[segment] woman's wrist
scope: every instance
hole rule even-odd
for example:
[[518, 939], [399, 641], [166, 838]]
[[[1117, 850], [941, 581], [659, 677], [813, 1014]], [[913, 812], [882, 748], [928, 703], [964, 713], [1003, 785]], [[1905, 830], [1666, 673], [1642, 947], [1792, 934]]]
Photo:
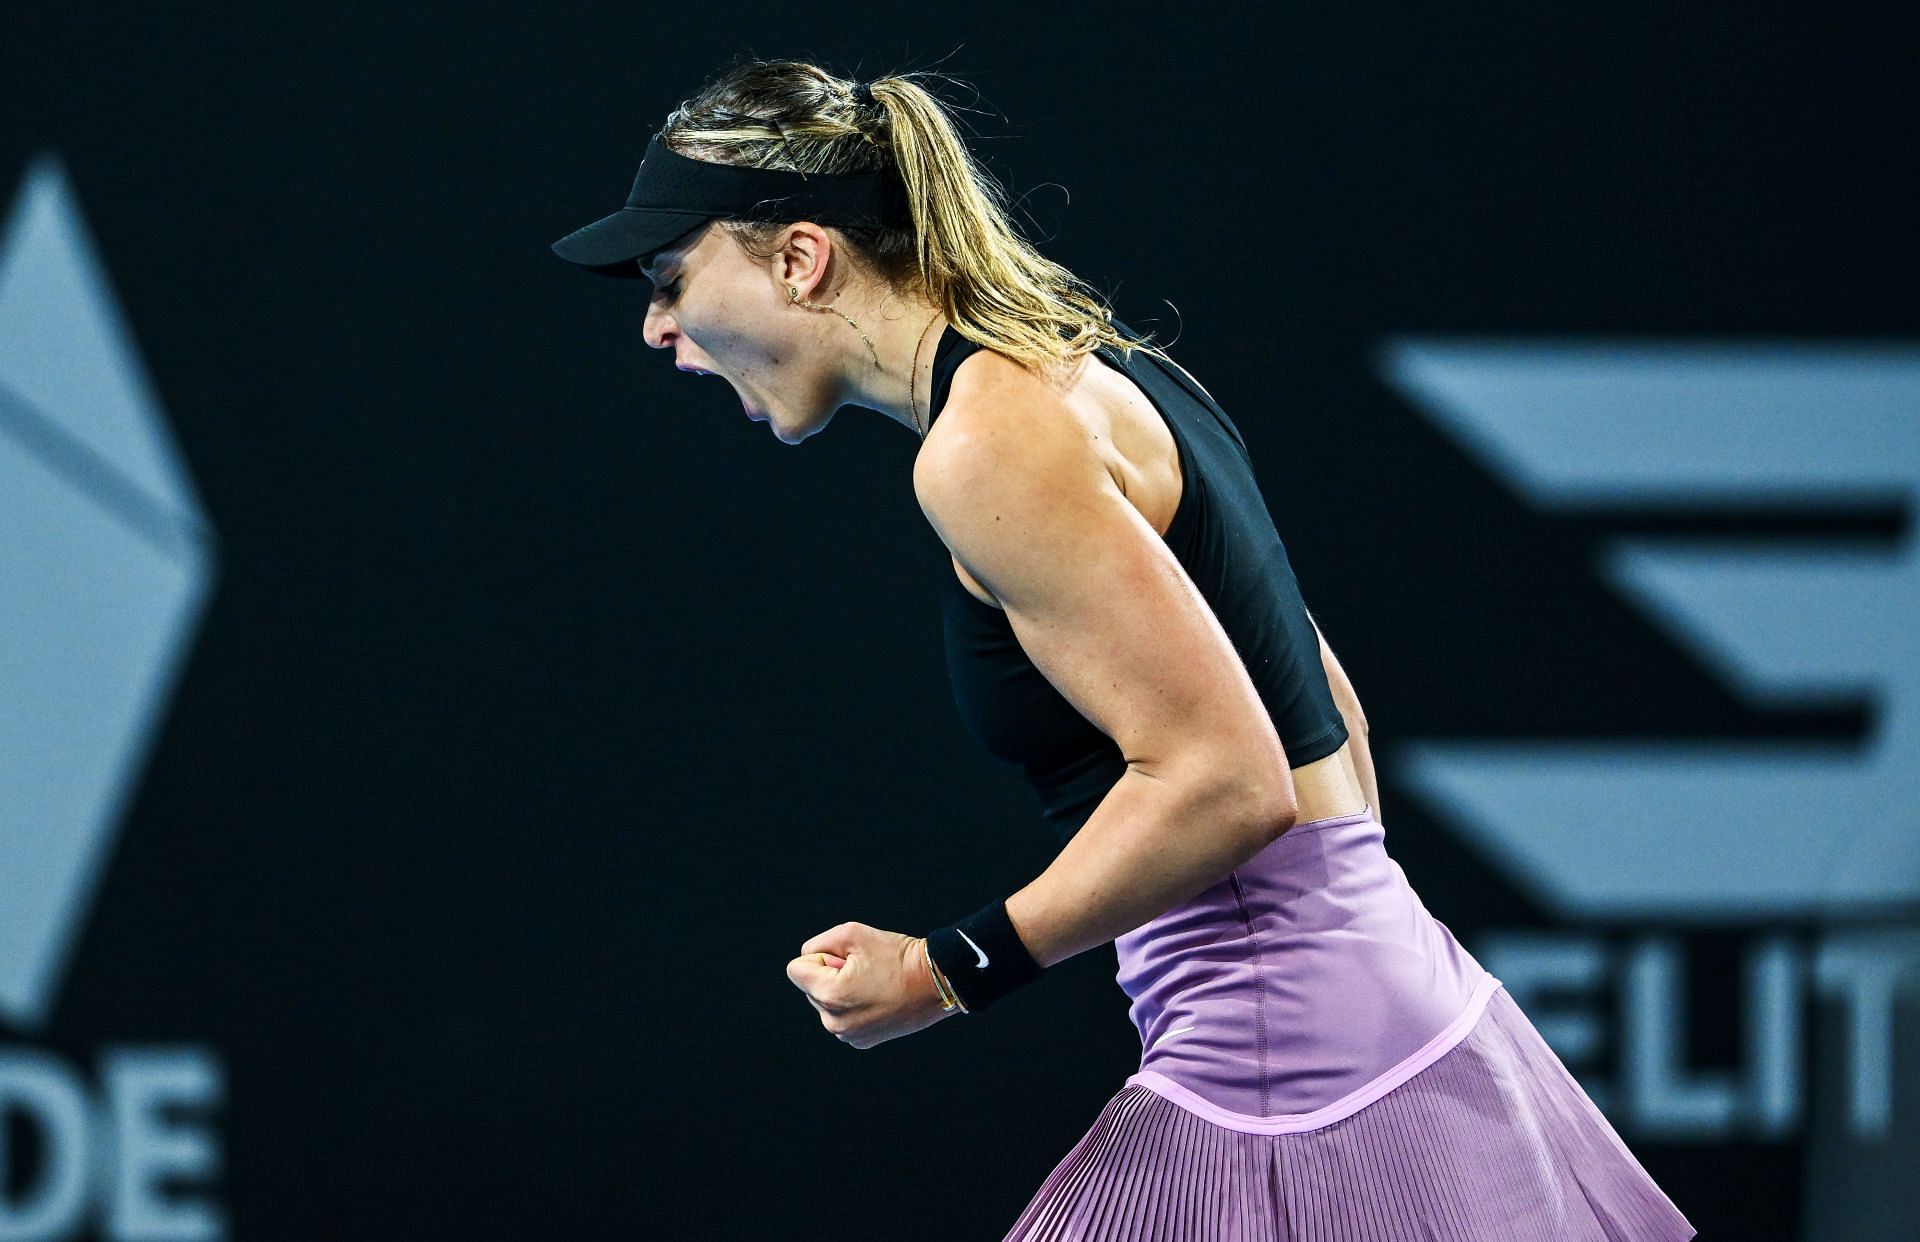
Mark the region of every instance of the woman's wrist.
[[929, 965], [967, 1013], [979, 1013], [1010, 993], [1039, 978], [1045, 972], [1024, 945], [1008, 916], [1004, 900], [998, 900], [960, 921], [932, 930], [925, 939]]

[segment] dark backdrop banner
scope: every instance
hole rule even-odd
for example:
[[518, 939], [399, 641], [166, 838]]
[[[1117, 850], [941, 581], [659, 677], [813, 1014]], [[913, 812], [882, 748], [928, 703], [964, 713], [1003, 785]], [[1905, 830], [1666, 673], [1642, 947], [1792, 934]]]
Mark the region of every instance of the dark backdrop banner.
[[858, 1052], [832, 1038], [783, 972], [806, 938], [848, 919], [915, 935], [1028, 883], [1054, 848], [1019, 774], [976, 751], [947, 697], [936, 594], [947, 563], [910, 490], [911, 439], [854, 408], [799, 452], [744, 419], [726, 385], [681, 374], [641, 340], [642, 285], [587, 278], [550, 255], [550, 241], [619, 204], [650, 132], [734, 53], [808, 57], [848, 75], [937, 66], [976, 87], [951, 94], [1034, 239], [1163, 339], [1238, 419], [1307, 598], [1367, 705], [1391, 850], [1435, 914], [1505, 981], [1703, 1236], [1866, 1241], [1920, 1228], [1920, 877], [1916, 497], [1920, 418], [1914, 32], [1902, 13], [1618, 3], [1487, 7], [1280, 6], [1223, 18], [1149, 8], [749, 5], [670, 13], [610, 6], [11, 6], [0, 45], [0, 1229], [3, 1239], [997, 1238], [1138, 1062], [1110, 946], [1075, 957], [991, 1013]]

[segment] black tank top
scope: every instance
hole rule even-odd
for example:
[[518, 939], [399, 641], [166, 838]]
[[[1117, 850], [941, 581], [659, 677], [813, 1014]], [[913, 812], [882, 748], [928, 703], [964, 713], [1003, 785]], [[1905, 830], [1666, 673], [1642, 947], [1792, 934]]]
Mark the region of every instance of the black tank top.
[[[1133, 379], [1167, 422], [1177, 446], [1183, 478], [1182, 495], [1164, 540], [1228, 633], [1276, 728], [1292, 768], [1333, 754], [1349, 737], [1320, 662], [1318, 641], [1284, 548], [1254, 479], [1245, 441], [1227, 415], [1184, 370], [1141, 351], [1128, 357], [1103, 344], [1095, 356]], [[1044, 816], [1063, 843], [1079, 830], [1126, 768], [1118, 745], [1076, 710], [1027, 658], [1003, 612], [971, 595], [948, 565], [942, 607], [949, 678], [962, 721], [991, 755], [1018, 764], [1040, 797]], [[980, 347], [948, 325], [939, 340], [932, 369], [929, 428], [945, 401], [957, 366]], [[1139, 335], [1116, 319], [1112, 325], [1130, 337]]]

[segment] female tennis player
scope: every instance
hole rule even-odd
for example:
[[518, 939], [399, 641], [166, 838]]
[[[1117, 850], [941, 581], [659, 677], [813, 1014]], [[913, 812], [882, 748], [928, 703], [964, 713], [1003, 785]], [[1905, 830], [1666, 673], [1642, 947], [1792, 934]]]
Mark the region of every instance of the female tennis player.
[[1164, 349], [1121, 324], [1090, 287], [1017, 235], [1001, 190], [971, 155], [924, 72], [847, 82], [805, 62], [742, 60], [673, 112], [649, 144], [625, 206], [553, 243], [560, 257], [594, 271], [652, 282], [643, 336], [684, 370], [722, 377], [782, 442], [804, 442], [849, 404], [889, 416], [919, 439], [911, 481], [924, 514], [952, 555], [942, 604], [951, 684], [964, 721], [990, 753], [1022, 765], [1062, 846], [1044, 872], [1016, 893], [919, 937], [848, 922], [811, 937], [785, 969], [830, 1034], [862, 1050], [962, 1013], [976, 1016], [1062, 960], [1112, 941], [1142, 1048], [1140, 1064], [1036, 1192], [1005, 1239], [1450, 1240], [1662, 1242], [1695, 1234], [1496, 980], [1428, 913], [1387, 851], [1362, 704], [1306, 606], [1234, 421]]

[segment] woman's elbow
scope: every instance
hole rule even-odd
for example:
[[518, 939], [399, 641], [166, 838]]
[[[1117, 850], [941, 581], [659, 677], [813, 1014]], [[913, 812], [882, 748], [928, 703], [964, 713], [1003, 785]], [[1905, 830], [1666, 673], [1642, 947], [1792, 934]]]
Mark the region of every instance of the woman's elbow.
[[1223, 764], [1219, 748], [1194, 753], [1175, 763], [1158, 765], [1154, 775], [1186, 791], [1185, 817], [1231, 830], [1262, 846], [1281, 836], [1297, 822], [1299, 807], [1289, 769], [1278, 764], [1259, 770], [1245, 763]]
[[1269, 843], [1283, 835], [1298, 822], [1299, 811], [1297, 798], [1290, 778], [1279, 785], [1269, 782], [1250, 782], [1243, 786], [1241, 822], [1245, 822], [1261, 843]]

